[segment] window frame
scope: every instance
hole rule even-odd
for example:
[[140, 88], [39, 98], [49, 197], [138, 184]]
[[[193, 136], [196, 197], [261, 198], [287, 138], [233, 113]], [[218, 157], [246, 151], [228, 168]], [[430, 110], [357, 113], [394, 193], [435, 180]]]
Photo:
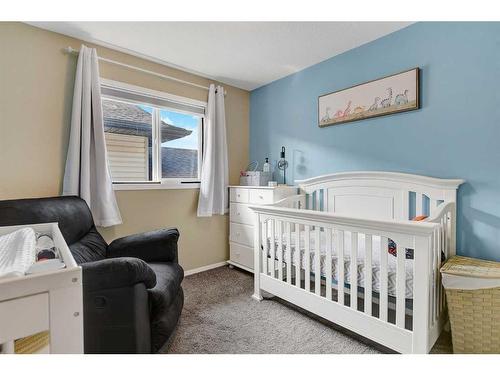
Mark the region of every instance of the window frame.
[[[203, 158], [203, 138], [205, 119], [205, 114], [201, 114], [182, 110], [165, 106], [161, 106], [143, 101], [139, 101], [117, 96], [104, 94], [101, 92], [102, 99], [108, 99], [115, 100], [127, 103], [144, 105], [153, 108], [152, 119], [152, 181], [113, 181], [113, 190], [139, 190], [162, 189], [197, 189], [200, 185], [201, 169]], [[161, 110], [171, 111], [185, 114], [198, 116], [200, 119], [200, 130], [198, 133], [198, 176], [195, 178], [161, 178], [161, 146], [160, 142], [161, 138]], [[184, 97], [112, 80], [101, 78], [101, 87], [107, 87], [118, 91], [127, 92], [139, 95], [145, 98], [149, 97], [174, 102], [180, 103], [202, 108], [206, 113], [207, 102]]]

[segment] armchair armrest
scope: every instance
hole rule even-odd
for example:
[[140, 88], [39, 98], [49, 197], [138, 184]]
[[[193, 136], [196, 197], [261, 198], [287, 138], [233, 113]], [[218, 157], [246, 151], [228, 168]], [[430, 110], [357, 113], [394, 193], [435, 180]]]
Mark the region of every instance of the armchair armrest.
[[178, 230], [174, 228], [162, 229], [128, 236], [114, 240], [107, 248], [107, 258], [126, 257], [133, 257], [141, 259], [147, 262], [178, 262], [178, 256], [177, 243], [179, 236]]
[[144, 283], [147, 289], [153, 288], [156, 284], [156, 276], [153, 270], [142, 260], [135, 258], [122, 257], [124, 258], [106, 259], [81, 264], [82, 268], [84, 289], [88, 292], [105, 289], [109, 289], [130, 286], [140, 283]]

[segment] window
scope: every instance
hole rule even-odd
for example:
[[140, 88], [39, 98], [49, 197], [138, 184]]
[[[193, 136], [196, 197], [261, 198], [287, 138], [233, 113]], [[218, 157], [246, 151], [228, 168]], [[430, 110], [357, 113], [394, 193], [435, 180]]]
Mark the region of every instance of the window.
[[201, 129], [202, 119], [198, 116], [188, 115], [163, 108], [160, 112], [161, 123], [166, 125], [161, 127], [161, 158], [162, 166], [162, 178], [184, 178], [199, 179], [200, 149]]
[[147, 185], [151, 187], [196, 187], [199, 182], [202, 150], [202, 138], [205, 103], [105, 80], [102, 85], [102, 101], [105, 137], [108, 155], [108, 163], [114, 186], [127, 186], [131, 188]]

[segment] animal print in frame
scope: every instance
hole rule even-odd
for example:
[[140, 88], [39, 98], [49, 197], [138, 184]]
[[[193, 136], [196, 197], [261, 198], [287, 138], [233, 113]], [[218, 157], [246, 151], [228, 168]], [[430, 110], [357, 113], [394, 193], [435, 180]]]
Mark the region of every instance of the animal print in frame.
[[361, 84], [323, 95], [318, 98], [318, 114], [319, 126], [321, 127], [386, 115], [401, 112], [419, 109], [419, 68], [415, 68], [410, 70]]

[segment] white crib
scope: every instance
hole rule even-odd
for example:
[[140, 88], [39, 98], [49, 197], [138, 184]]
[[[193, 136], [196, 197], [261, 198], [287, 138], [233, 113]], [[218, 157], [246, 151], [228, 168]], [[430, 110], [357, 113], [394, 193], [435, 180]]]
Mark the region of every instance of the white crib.
[[[441, 283], [439, 270], [443, 260], [455, 254], [456, 230], [456, 192], [463, 180], [440, 179], [416, 175], [387, 172], [348, 172], [328, 175], [299, 181], [300, 195], [289, 197], [274, 204], [251, 207], [255, 213], [254, 269], [255, 291], [253, 297], [262, 301], [262, 290], [272, 294], [387, 347], [402, 353], [428, 353], [442, 330], [446, 318], [444, 293]], [[388, 244], [391, 240], [397, 245], [397, 255], [388, 254]], [[425, 221], [412, 221], [413, 217], [425, 214], [429, 216]]]

